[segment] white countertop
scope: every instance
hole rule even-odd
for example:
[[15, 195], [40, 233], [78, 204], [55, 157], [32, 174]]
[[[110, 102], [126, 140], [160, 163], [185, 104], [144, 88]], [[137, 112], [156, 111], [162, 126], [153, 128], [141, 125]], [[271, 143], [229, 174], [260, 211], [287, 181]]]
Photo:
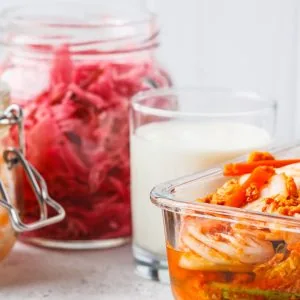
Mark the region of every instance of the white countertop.
[[91, 299], [104, 300], [173, 300], [169, 286], [143, 279], [135, 275], [130, 245], [114, 249], [94, 251], [60, 251], [37, 248], [17, 243], [9, 257], [1, 263], [0, 270], [0, 283], [1, 299], [10, 300], [23, 300], [58, 299], [87, 300]]

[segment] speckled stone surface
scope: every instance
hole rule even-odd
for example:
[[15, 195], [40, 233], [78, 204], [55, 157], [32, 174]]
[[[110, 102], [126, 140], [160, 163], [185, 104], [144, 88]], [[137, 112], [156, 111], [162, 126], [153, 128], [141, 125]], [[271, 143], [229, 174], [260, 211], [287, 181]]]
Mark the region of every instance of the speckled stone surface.
[[129, 246], [103, 251], [59, 251], [36, 248], [18, 243], [9, 257], [1, 263], [0, 270], [0, 294], [1, 299], [10, 300], [17, 300], [58, 299], [87, 300], [91, 299], [104, 300], [172, 300], [172, 298], [169, 286], [146, 280], [143, 279], [134, 274], [134, 267], [132, 261], [131, 250]]

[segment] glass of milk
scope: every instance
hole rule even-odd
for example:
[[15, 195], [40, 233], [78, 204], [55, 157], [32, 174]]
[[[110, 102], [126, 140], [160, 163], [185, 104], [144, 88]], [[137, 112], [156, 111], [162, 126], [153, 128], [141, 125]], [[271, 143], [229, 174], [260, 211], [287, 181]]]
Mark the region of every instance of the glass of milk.
[[165, 244], [161, 212], [158, 208], [151, 204], [149, 196], [151, 189], [158, 184], [179, 177], [203, 170], [217, 164], [249, 152], [249, 151], [263, 149], [271, 143], [275, 132], [276, 116], [276, 103], [254, 93], [242, 92], [218, 88], [196, 88], [194, 89], [160, 89], [144, 92], [135, 96], [132, 102], [130, 117], [131, 121], [131, 192], [133, 227], [133, 252], [137, 273], [145, 277], [164, 282], [168, 282], [168, 278]]

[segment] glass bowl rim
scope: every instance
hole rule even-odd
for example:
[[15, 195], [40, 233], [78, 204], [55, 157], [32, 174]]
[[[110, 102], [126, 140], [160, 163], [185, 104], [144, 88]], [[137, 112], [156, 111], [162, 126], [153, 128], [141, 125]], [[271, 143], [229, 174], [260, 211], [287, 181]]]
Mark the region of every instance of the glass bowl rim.
[[[173, 198], [173, 193], [176, 188], [194, 181], [198, 181], [219, 175], [222, 175], [223, 171], [222, 165], [231, 162], [236, 162], [243, 161], [247, 158], [247, 154], [237, 158], [203, 171], [199, 172], [162, 183], [155, 186], [150, 193], [151, 202], [163, 210], [174, 212], [179, 214], [190, 215], [201, 217], [205, 217], [205, 213], [217, 214], [216, 220], [217, 219], [223, 220], [235, 218], [240, 218], [245, 220], [245, 222], [249, 224], [249, 220], [260, 221], [266, 223], [278, 223], [280, 220], [280, 225], [284, 225], [280, 229], [285, 230], [289, 226], [297, 227], [296, 232], [300, 233], [300, 219], [296, 218], [295, 217], [250, 211], [244, 209], [198, 202], [189, 202]], [[292, 144], [288, 144], [279, 146], [274, 144], [266, 148], [265, 151], [268, 151], [275, 155], [289, 151], [295, 148], [300, 148], [300, 140]], [[213, 215], [211, 218], [214, 219]]]

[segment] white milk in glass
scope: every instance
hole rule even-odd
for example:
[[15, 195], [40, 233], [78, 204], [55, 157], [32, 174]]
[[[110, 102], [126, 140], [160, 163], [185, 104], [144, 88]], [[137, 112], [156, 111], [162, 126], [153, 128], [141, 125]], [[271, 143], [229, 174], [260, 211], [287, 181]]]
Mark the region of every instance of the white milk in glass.
[[252, 150], [264, 147], [270, 143], [271, 137], [266, 130], [251, 125], [240, 123], [206, 123], [171, 121], [146, 124], [140, 127], [131, 136], [131, 178], [132, 204], [134, 239], [134, 244], [139, 247], [154, 254], [165, 256], [165, 244], [161, 211], [151, 203], [149, 196], [151, 189], [156, 185], [172, 179], [197, 172], [216, 164], [246, 153]]

